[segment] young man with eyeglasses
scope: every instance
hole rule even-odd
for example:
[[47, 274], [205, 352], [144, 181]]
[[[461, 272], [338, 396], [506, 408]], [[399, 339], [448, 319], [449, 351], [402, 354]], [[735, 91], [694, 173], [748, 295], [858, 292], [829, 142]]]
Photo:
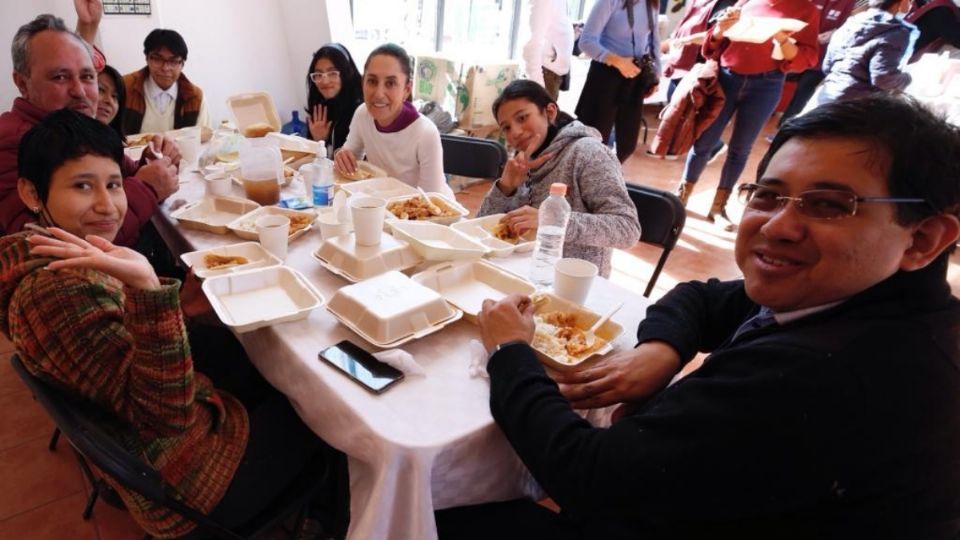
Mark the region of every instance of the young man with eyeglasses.
[[155, 29], [149, 33], [144, 41], [145, 67], [124, 76], [126, 96], [124, 128], [126, 133], [157, 133], [197, 125], [209, 127], [209, 116], [201, 89], [190, 82], [181, 71], [187, 59], [188, 49], [183, 37], [177, 31], [166, 29]]
[[[828, 104], [784, 124], [759, 167], [757, 185], [743, 188], [747, 203], [734, 250], [743, 280], [682, 283], [649, 309], [638, 330], [638, 347], [576, 372], [549, 379], [528, 344], [535, 330], [529, 300], [518, 295], [486, 304], [478, 320], [485, 345], [492, 353], [489, 363], [492, 415], [538, 482], [563, 511], [559, 516], [533, 504], [503, 503], [437, 515], [442, 538], [468, 538], [481, 527], [496, 528], [494, 520], [470, 521], [469, 513], [510, 516], [509, 523], [539, 523], [555, 538], [837, 538], [955, 539], [960, 527], [960, 305], [946, 280], [949, 257], [960, 234], [960, 131], [907, 98], [880, 96]], [[630, 409], [608, 429], [594, 428], [572, 410], [627, 403]], [[669, 382], [698, 351], [710, 353], [701, 367], [667, 388]], [[456, 529], [469, 521], [475, 529]]]

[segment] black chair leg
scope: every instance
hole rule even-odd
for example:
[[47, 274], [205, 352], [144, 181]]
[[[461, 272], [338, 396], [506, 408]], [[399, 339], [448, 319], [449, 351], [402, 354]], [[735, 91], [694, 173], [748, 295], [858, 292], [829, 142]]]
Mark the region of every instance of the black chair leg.
[[55, 428], [50, 441], [48, 445], [48, 449], [52, 452], [56, 450], [56, 447], [61, 433], [59, 428]]

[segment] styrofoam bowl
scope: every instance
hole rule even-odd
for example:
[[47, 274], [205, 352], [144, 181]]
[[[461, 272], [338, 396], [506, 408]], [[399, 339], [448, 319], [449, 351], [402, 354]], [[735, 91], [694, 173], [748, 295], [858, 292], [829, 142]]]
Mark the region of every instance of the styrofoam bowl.
[[[437, 205], [442, 209], [448, 210], [455, 214], [447, 216], [440, 216], [408, 221], [430, 222], [441, 224], [448, 225], [458, 222], [468, 215], [469, 211], [456, 201], [448, 198], [440, 193], [428, 192], [427, 195], [433, 203]], [[389, 210], [392, 204], [416, 198], [421, 198], [419, 192], [415, 195], [411, 195], [396, 197], [387, 200], [387, 206], [386, 221], [407, 221], [401, 219]]]
[[356, 243], [355, 234], [353, 232], [325, 239], [313, 255], [326, 269], [352, 282], [358, 282], [394, 270], [404, 270], [420, 264], [423, 260], [406, 241], [399, 240], [387, 234], [382, 234], [381, 243], [376, 246], [363, 246]]
[[[255, 224], [256, 220], [260, 217], [268, 215], [281, 215], [291, 219], [291, 226], [288, 241], [291, 241], [305, 234], [312, 228], [317, 216], [315, 212], [311, 210], [302, 211], [274, 206], [267, 206], [256, 209], [241, 216], [230, 222], [227, 226], [234, 234], [241, 238], [251, 240], [258, 240], [259, 236]], [[309, 220], [308, 226], [295, 230], [293, 226], [294, 219]]]
[[533, 294], [536, 289], [532, 283], [486, 261], [480, 260], [468, 262], [444, 263], [434, 266], [412, 276], [413, 280], [440, 293], [443, 298], [464, 312], [464, 317], [474, 323], [481, 309], [483, 301], [487, 299], [498, 301], [510, 294], [517, 293], [528, 295]]
[[414, 221], [396, 220], [389, 223], [394, 236], [408, 242], [419, 255], [428, 260], [444, 261], [477, 259], [488, 253], [488, 248], [474, 239], [449, 227], [424, 221]]
[[496, 238], [493, 233], [494, 228], [506, 214], [499, 213], [462, 221], [452, 224], [451, 227], [478, 240], [491, 250], [490, 255], [499, 257], [506, 256], [514, 252], [526, 252], [531, 250], [535, 247], [536, 235], [535, 231], [530, 231], [521, 236], [519, 241], [515, 244]]
[[240, 273], [209, 278], [203, 282], [202, 288], [217, 315], [224, 324], [241, 333], [272, 325], [306, 318], [312, 310], [324, 305], [324, 297], [300, 272], [285, 266], [275, 266]]
[[[181, 254], [181, 259], [188, 267], [193, 269], [195, 275], [200, 278], [207, 278], [236, 273], [253, 269], [281, 265], [282, 261], [267, 251], [257, 242], [243, 242], [204, 250], [185, 253]], [[203, 261], [207, 254], [214, 254], [224, 256], [238, 256], [246, 258], [248, 263], [221, 268], [208, 269]]]
[[452, 307], [435, 291], [415, 282], [405, 275], [397, 271], [390, 271], [358, 283], [340, 288], [333, 296], [327, 306], [328, 311], [348, 327], [373, 345], [386, 348], [395, 346], [437, 331], [463, 316], [461, 311]]
[[181, 226], [225, 235], [229, 230], [227, 225], [239, 217], [260, 207], [258, 203], [245, 199], [226, 197], [206, 197], [200, 200], [190, 203], [178, 209], [170, 214], [173, 218], [177, 219]]
[[[534, 349], [541, 362], [549, 368], [558, 371], [575, 371], [591, 365], [600, 358], [613, 350], [613, 342], [623, 333], [623, 327], [612, 320], [608, 320], [596, 331], [596, 335], [608, 342], [598, 349], [576, 358], [569, 363], [550, 355], [533, 344]], [[538, 314], [555, 311], [573, 312], [577, 314], [576, 327], [587, 331], [601, 316], [595, 312], [584, 307], [549, 293], [540, 293], [546, 298], [546, 302], [538, 306], [536, 312]]]

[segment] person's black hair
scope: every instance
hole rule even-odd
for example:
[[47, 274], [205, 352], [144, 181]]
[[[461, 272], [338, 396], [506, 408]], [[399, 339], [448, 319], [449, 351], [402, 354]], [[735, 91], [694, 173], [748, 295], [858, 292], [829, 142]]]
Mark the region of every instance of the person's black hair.
[[[494, 118], [496, 118], [500, 107], [506, 102], [518, 99], [523, 99], [531, 102], [536, 105], [541, 112], [544, 112], [547, 106], [552, 103], [556, 106], [556, 101], [551, 97], [543, 86], [538, 83], [528, 79], [518, 79], [509, 83], [498, 97], [494, 101], [492, 107]], [[554, 123], [556, 127], [561, 128], [573, 120], [572, 116], [558, 109], [558, 114]]]
[[[324, 105], [327, 109], [328, 118], [337, 118], [346, 113], [351, 113], [363, 100], [361, 75], [349, 51], [339, 43], [330, 43], [320, 48], [314, 53], [307, 72], [306, 79], [308, 98], [307, 114], [311, 115], [315, 106], [319, 104]], [[325, 99], [310, 78], [317, 61], [322, 58], [328, 59], [340, 73], [341, 90], [333, 99]]]
[[157, 28], [150, 32], [146, 37], [143, 44], [144, 50], [144, 55], [148, 55], [161, 49], [165, 48], [183, 60], [187, 60], [188, 50], [186, 43], [181, 35], [174, 30]]
[[401, 69], [412, 84], [413, 78], [413, 63], [412, 59], [405, 49], [398, 45], [393, 43], [386, 43], [375, 48], [368, 56], [363, 68], [366, 71], [370, 61], [373, 57], [381, 55], [391, 56], [399, 62]]
[[61, 109], [48, 115], [25, 134], [20, 141], [17, 155], [18, 165], [18, 176], [30, 181], [34, 186], [41, 201], [46, 204], [49, 193], [50, 181], [55, 171], [68, 161], [88, 155], [102, 156], [113, 160], [122, 168], [124, 152], [122, 140], [114, 130], [94, 118], [69, 109]]
[[124, 123], [126, 96], [125, 86], [122, 76], [116, 69], [109, 65], [105, 65], [101, 73], [107, 75], [113, 80], [117, 95], [118, 105], [117, 112], [114, 118], [108, 125], [115, 130], [122, 140], [125, 138], [124, 128], [123, 127]]
[[896, 204], [896, 222], [902, 225], [915, 224], [932, 215], [945, 214], [960, 215], [960, 128], [951, 124], [909, 96], [880, 93], [859, 99], [834, 101], [790, 119], [780, 128], [758, 167], [757, 180], [761, 179], [771, 159], [786, 142], [796, 137], [810, 139], [836, 138], [863, 141], [872, 146], [877, 162], [887, 166], [887, 185], [891, 198], [923, 198], [928, 204]]
[[893, 6], [898, 4], [903, 0], [868, 0], [867, 5], [871, 8], [885, 10], [889, 10]]

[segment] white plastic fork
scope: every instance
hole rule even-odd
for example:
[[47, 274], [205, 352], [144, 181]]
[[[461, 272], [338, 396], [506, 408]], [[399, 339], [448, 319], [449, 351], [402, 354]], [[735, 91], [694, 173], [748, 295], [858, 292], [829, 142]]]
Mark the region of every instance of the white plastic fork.
[[605, 323], [623, 307], [624, 303], [620, 302], [602, 316], [586, 331], [585, 340], [587, 344], [593, 344], [597, 337], [595, 333]]

